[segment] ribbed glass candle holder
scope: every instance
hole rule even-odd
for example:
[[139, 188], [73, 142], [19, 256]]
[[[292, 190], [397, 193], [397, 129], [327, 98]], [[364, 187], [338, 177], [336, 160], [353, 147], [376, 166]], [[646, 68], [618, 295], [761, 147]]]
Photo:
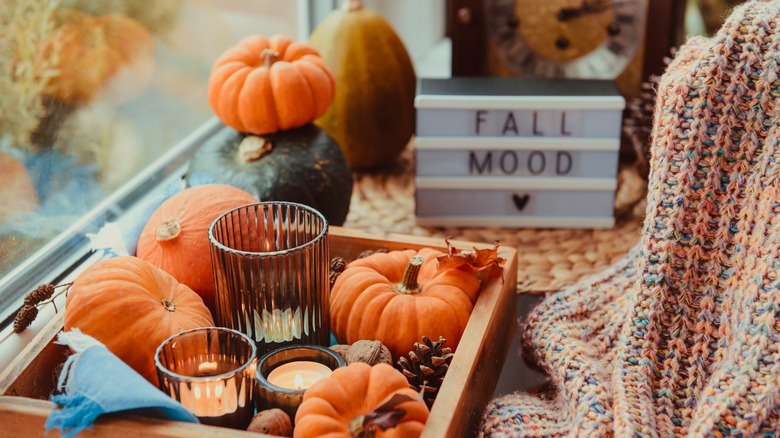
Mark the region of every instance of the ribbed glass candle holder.
[[314, 209], [300, 204], [285, 202], [263, 202], [232, 209], [216, 219], [209, 229], [215, 286], [216, 325], [233, 328], [247, 334], [256, 342], [260, 354], [285, 346], [311, 344], [327, 346], [329, 342], [329, 266], [328, 225], [324, 216]]
[[256, 346], [253, 341], [243, 334], [231, 329], [216, 327], [206, 327], [183, 331], [168, 338], [156, 349], [155, 360], [160, 389], [182, 404], [188, 410], [198, 417], [201, 423], [245, 430], [254, 415], [255, 399]]

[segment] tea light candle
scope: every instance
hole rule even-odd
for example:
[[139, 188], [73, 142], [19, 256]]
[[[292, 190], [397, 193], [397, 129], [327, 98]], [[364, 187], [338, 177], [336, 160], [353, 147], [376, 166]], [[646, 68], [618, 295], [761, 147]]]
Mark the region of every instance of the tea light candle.
[[245, 430], [254, 414], [255, 397], [256, 346], [253, 340], [246, 335], [235, 330], [217, 327], [204, 327], [180, 332], [163, 341], [155, 352], [155, 364], [161, 390], [179, 402], [197, 417], [202, 423]]
[[284, 364], [271, 371], [267, 378], [268, 382], [279, 387], [289, 389], [307, 389], [318, 381], [331, 375], [333, 370], [323, 364], [311, 361], [297, 361]]
[[264, 355], [259, 361], [256, 373], [258, 395], [257, 400], [257, 411], [276, 408], [282, 409], [294, 420], [298, 407], [301, 403], [306, 390], [317, 382], [330, 376], [333, 370], [346, 365], [345, 359], [328, 348], [313, 345], [307, 346], [294, 346], [286, 347], [272, 351]]

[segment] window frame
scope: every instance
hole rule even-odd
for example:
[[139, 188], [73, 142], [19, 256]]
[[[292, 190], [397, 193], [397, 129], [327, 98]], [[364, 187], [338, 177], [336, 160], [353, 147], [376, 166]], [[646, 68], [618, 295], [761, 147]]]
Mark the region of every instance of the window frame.
[[141, 170], [132, 178], [104, 199], [79, 219], [40, 248], [0, 279], [0, 331], [12, 323], [14, 316], [21, 307], [24, 295], [38, 285], [45, 283], [57, 284], [71, 272], [91, 257], [90, 242], [86, 235], [105, 223], [112, 222], [127, 214], [133, 214], [133, 207], [139, 205], [171, 181], [184, 175], [189, 160], [199, 146], [220, 132], [224, 127], [216, 117], [212, 117], [153, 162]]

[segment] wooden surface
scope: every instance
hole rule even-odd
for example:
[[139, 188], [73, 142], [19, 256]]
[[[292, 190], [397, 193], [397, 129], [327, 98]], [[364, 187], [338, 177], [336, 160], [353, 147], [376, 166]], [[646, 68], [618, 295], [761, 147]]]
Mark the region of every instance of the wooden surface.
[[[475, 435], [484, 408], [492, 396], [515, 329], [515, 307], [513, 303], [517, 278], [517, 254], [514, 248], [500, 247], [500, 255], [506, 259], [503, 278], [494, 278], [483, 287], [432, 411], [423, 435], [427, 437], [449, 437], [462, 436], [467, 431]], [[52, 321], [11, 365], [0, 373], [0, 423], [3, 436], [25, 437], [42, 436], [44, 422], [55, 406], [46, 400], [54, 386], [54, 369], [65, 360], [65, 348], [52, 342], [61, 329], [63, 320], [61, 315]], [[136, 437], [170, 437], [251, 436], [245, 432], [207, 426], [121, 415], [113, 415], [99, 419], [93, 431], [83, 436]], [[331, 257], [338, 256], [353, 259], [364, 250], [383, 248], [390, 250], [418, 249], [426, 246], [445, 250], [444, 239], [390, 234], [381, 236], [339, 227], [331, 227], [329, 237]], [[492, 243], [452, 242], [459, 249], [470, 249], [474, 247], [492, 247]]]
[[505, 253], [501, 256], [508, 258], [504, 268], [504, 279], [497, 278], [484, 287], [474, 308], [438, 396], [422, 437], [451, 437], [462, 436], [467, 431], [476, 437], [480, 420], [485, 407], [491, 399], [504, 363], [516, 327], [515, 298], [514, 286], [517, 279], [517, 258]]
[[[149, 437], [168, 438], [213, 437], [237, 438], [242, 437], [269, 437], [266, 435], [190, 423], [176, 422], [162, 420], [145, 417], [137, 417], [129, 415], [117, 414], [99, 418], [91, 430], [87, 430], [79, 434], [78, 437], [89, 437], [98, 436], [102, 437], [143, 438]], [[46, 419], [55, 406], [53, 402], [20, 397], [0, 396], [0, 436], [17, 438], [38, 437], [44, 436]], [[55, 430], [46, 435], [46, 437], [60, 437], [59, 433]]]
[[64, 313], [60, 312], [47, 324], [25, 348], [20, 355], [13, 360], [6, 369], [0, 371], [0, 395], [22, 395], [26, 397], [38, 399], [48, 399], [55, 386], [56, 377], [54, 371], [55, 366], [64, 362], [68, 350], [63, 346], [54, 344], [53, 340], [63, 327]]

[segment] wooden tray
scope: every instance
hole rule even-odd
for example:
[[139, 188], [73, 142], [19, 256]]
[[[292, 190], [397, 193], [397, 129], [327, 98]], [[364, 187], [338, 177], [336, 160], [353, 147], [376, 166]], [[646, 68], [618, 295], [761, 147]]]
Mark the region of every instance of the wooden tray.
[[[514, 298], [517, 273], [517, 255], [515, 249], [500, 247], [500, 254], [506, 261], [503, 271], [505, 277], [491, 280], [482, 289], [425, 428], [423, 437], [450, 437], [476, 434], [482, 412], [492, 396], [516, 326]], [[7, 368], [0, 373], [0, 435], [19, 437], [38, 437], [43, 435], [45, 421], [55, 405], [47, 399], [55, 386], [55, 370], [64, 360], [67, 354], [66, 348], [52, 342], [64, 323], [61, 311]], [[92, 431], [86, 431], [81, 436], [162, 437], [207, 437], [214, 436], [235, 437], [258, 436], [247, 432], [202, 425], [152, 419], [143, 417], [117, 414], [102, 417], [96, 423]], [[378, 236], [340, 227], [331, 227], [329, 238], [331, 255], [352, 259], [367, 249], [386, 248], [390, 250], [417, 249], [427, 246], [445, 250], [443, 239], [396, 235]], [[493, 246], [454, 240], [453, 245], [460, 249]]]

